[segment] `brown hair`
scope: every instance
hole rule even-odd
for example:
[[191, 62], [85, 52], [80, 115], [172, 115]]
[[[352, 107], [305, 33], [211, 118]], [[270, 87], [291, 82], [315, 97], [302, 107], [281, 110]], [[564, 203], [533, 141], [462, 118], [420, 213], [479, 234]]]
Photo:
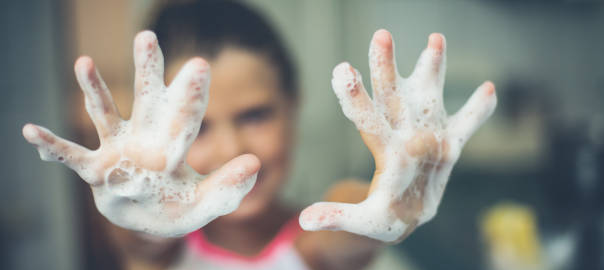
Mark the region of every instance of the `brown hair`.
[[282, 40], [266, 20], [256, 11], [238, 2], [223, 0], [204, 0], [189, 2], [171, 3], [161, 6], [156, 13], [155, 20], [149, 24], [149, 29], [155, 32], [162, 47], [167, 61], [174, 60], [184, 52], [193, 53], [211, 59], [215, 57], [226, 47], [234, 47], [265, 55], [270, 62], [275, 65], [280, 79], [281, 87], [288, 97], [295, 98], [298, 94], [298, 84], [294, 65], [283, 44]]

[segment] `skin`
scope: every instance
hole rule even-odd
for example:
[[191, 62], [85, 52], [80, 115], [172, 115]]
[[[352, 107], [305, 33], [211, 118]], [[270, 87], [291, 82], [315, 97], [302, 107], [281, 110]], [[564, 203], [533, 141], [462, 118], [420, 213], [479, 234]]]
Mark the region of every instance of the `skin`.
[[[444, 81], [446, 44], [443, 36], [437, 33], [430, 35], [427, 47], [420, 57], [413, 73], [407, 78], [400, 77], [396, 69], [394, 47], [390, 33], [380, 29], [374, 35], [370, 50], [371, 81], [373, 88], [373, 99], [369, 96], [363, 85], [358, 72], [347, 63], [340, 64], [334, 70], [333, 86], [337, 96], [344, 105], [344, 113], [359, 129], [364, 142], [374, 156], [376, 167], [367, 198], [359, 204], [319, 202], [305, 209], [300, 216], [300, 225], [306, 230], [316, 231], [321, 230], [345, 231], [392, 243], [399, 243], [418, 226], [428, 221], [435, 215], [451, 171], [460, 154], [464, 144], [475, 131], [492, 113], [496, 105], [495, 89], [491, 82], [486, 82], [480, 86], [466, 104], [454, 115], [448, 117], [441, 100]], [[415, 119], [423, 119], [424, 125], [415, 124]], [[358, 226], [370, 222], [372, 226]]]
[[[446, 123], [433, 123], [435, 128], [414, 128], [405, 120], [404, 109], [417, 105], [405, 99], [406, 89], [399, 89], [392, 38], [386, 30], [378, 30], [373, 37], [370, 54], [375, 61], [370, 61], [373, 98], [368, 95], [356, 70], [346, 63], [339, 65], [334, 72], [334, 81], [348, 71], [346, 86], [334, 84], [336, 95], [352, 104], [349, 111], [369, 114], [379, 129], [394, 132], [403, 129], [412, 131], [397, 142], [373, 130], [360, 128], [360, 134], [376, 161], [376, 170], [370, 186], [357, 181], [345, 181], [334, 186], [326, 195], [327, 202], [313, 204], [300, 214], [300, 223], [307, 231], [300, 235], [294, 244], [312, 269], [356, 269], [364, 267], [381, 244], [400, 242], [417, 227], [434, 216], [449, 174], [467, 139], [491, 115], [496, 103], [493, 83], [485, 82], [457, 113], [445, 119]], [[236, 48], [225, 48], [219, 55], [207, 62], [201, 58], [177, 61], [167, 66], [168, 85], [182, 85], [172, 90], [202, 102], [208, 96], [205, 92], [194, 94], [208, 84], [210, 65], [212, 69], [211, 100], [204, 116], [204, 127], [194, 139], [186, 135], [189, 151], [182, 159], [199, 174], [212, 173], [199, 190], [201, 195], [221, 185], [234, 185], [260, 170], [258, 182], [237, 210], [203, 227], [211, 242], [244, 255], [255, 255], [271, 240], [275, 233], [294, 213], [283, 208], [275, 196], [287, 174], [296, 117], [296, 101], [288, 99], [279, 88], [277, 71], [262, 55]], [[144, 93], [148, 74], [156, 74], [151, 83], [163, 82], [162, 75], [155, 68], [162, 63], [157, 62], [149, 69], [145, 63], [161, 54], [156, 40], [143, 31], [135, 40], [135, 65], [137, 69], [131, 132], [125, 137], [133, 139], [129, 147], [121, 148], [111, 147], [114, 127], [122, 121], [90, 59], [83, 56], [76, 63], [75, 68], [79, 81], [94, 82], [81, 85], [86, 95], [88, 111], [97, 129], [102, 144], [98, 150], [92, 151], [59, 138], [39, 127], [29, 124], [23, 130], [26, 139], [43, 151], [50, 150], [59, 153], [66, 165], [76, 170], [81, 163], [93, 163], [100, 176], [124, 155], [137, 166], [150, 171], [165, 170], [171, 162], [163, 144], [136, 145], [137, 134], [148, 128], [143, 119], [149, 110]], [[445, 41], [441, 34], [431, 34], [428, 46], [420, 58], [426, 64], [419, 66], [409, 78], [434, 91], [419, 96], [435, 96], [441, 103], [444, 80]], [[190, 102], [185, 102], [175, 117], [162, 126], [170, 140], [178, 140], [188, 127], [199, 125], [201, 111], [192, 109]], [[406, 228], [384, 239], [375, 236], [375, 232], [349, 225], [368, 218], [381, 222], [402, 222]], [[165, 263], [156, 263], [149, 259], [159, 254], [138, 255], [125, 250], [127, 264], [130, 269], [163, 267]], [[390, 197], [372, 217], [366, 216], [363, 203], [372, 196], [385, 197], [385, 190], [394, 190], [398, 196]], [[86, 179], [94, 189], [103, 182], [93, 177]], [[347, 115], [359, 128], [365, 125], [353, 114]], [[245, 167], [245, 175], [231, 173], [234, 167]], [[400, 155], [393, 163], [389, 149], [396, 149]], [[174, 245], [173, 241], [158, 241], [157, 245]], [[430, 109], [445, 115], [444, 109], [437, 106]], [[393, 178], [391, 171], [408, 172]], [[185, 62], [181, 76], [175, 71]], [[158, 248], [150, 253], [165, 253], [165, 249]], [[180, 79], [190, 83], [173, 84]], [[185, 74], [201, 74], [206, 76], [197, 77]], [[244, 237], [250, 241], [237, 241]]]
[[[148, 30], [136, 35], [134, 48], [136, 73], [134, 100], [131, 119], [125, 120], [121, 118], [109, 92], [90, 58], [85, 56], [79, 58], [75, 64], [76, 77], [85, 94], [86, 108], [96, 128], [100, 141], [100, 147], [93, 151], [60, 138], [44, 128], [31, 124], [24, 125], [23, 136], [37, 147], [43, 159], [65, 163], [91, 185], [97, 207], [110, 221], [128, 229], [143, 231], [162, 236], [177, 236], [191, 231], [187, 223], [192, 222], [203, 226], [216, 217], [233, 211], [255, 181], [254, 176], [261, 167], [257, 157], [247, 154], [234, 157], [204, 179], [185, 162], [187, 150], [195, 139], [208, 99], [209, 65], [204, 59], [197, 57], [188, 60], [168, 87], [164, 86], [163, 57], [155, 35]], [[146, 186], [128, 194], [120, 193], [119, 187], [142, 184]], [[166, 178], [177, 183], [170, 191], [163, 187]], [[203, 198], [219, 191], [225, 194], [210, 201]], [[208, 204], [223, 205], [233, 209], [221, 209]], [[186, 196], [187, 201], [173, 199]], [[155, 100], [166, 100], [162, 103], [154, 103]], [[153, 189], [150, 183], [161, 187]], [[136, 215], [126, 214], [131, 212], [140, 213]]]

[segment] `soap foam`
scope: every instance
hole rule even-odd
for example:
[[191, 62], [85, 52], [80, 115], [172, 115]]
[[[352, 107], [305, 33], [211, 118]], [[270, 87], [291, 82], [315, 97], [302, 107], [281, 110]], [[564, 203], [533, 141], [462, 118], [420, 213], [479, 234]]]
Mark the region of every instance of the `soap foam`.
[[132, 118], [128, 120], [120, 119], [109, 92], [90, 60], [83, 58], [76, 63], [76, 77], [86, 95], [86, 108], [97, 128], [101, 141], [101, 148], [92, 151], [59, 138], [46, 129], [32, 125], [26, 125], [23, 131], [25, 138], [37, 147], [42, 160], [63, 162], [77, 173], [91, 185], [96, 205], [100, 212], [113, 223], [125, 228], [165, 237], [177, 237], [198, 229], [218, 217], [234, 211], [244, 197], [252, 188], [256, 181], [257, 171], [242, 158], [207, 176], [199, 174], [185, 162], [187, 151], [197, 136], [208, 102], [209, 66], [202, 58], [194, 58], [187, 63], [168, 88], [163, 81], [163, 58], [155, 36], [152, 32], [146, 31], [139, 34], [135, 40], [136, 90]]
[[[136, 98], [142, 99], [144, 111], [137, 111], [146, 115], [143, 117], [142, 130], [135, 130], [131, 121], [137, 121], [135, 116], [122, 127], [128, 131], [117, 134], [136, 134], [137, 144], [161, 146], [161, 151], [165, 151], [166, 165], [162, 171], [147, 170], [134, 166], [132, 161], [125, 158], [105, 171], [104, 186], [93, 188], [97, 207], [101, 213], [114, 223], [125, 228], [167, 237], [180, 236], [204, 226], [212, 220], [235, 210], [243, 198], [252, 188], [256, 179], [256, 174], [251, 175], [244, 167], [235, 169], [226, 176], [242, 178], [234, 184], [225, 184], [225, 179], [212, 179], [212, 184], [202, 183], [210, 180], [196, 172], [184, 162], [189, 147], [196, 137], [208, 103], [209, 69], [206, 62], [195, 57], [186, 64], [170, 86], [166, 87], [158, 74], [163, 74], [163, 60], [159, 46], [155, 45], [150, 55], [139, 54], [138, 59], [147, 57], [147, 61], [136, 59], [139, 63], [138, 69], [143, 69], [138, 75], [144, 83]], [[132, 137], [122, 136], [112, 141], [118, 149], [125, 149]], [[119, 178], [128, 179], [121, 182]]]
[[369, 97], [363, 86], [360, 74], [346, 62], [334, 67], [332, 85], [341, 105], [343, 113], [353, 122], [359, 131], [375, 135], [384, 144], [382, 155], [384, 162], [382, 170], [374, 179], [375, 188], [365, 201], [358, 204], [328, 203], [322, 202], [314, 204], [303, 211], [300, 217], [300, 224], [304, 230], [343, 230], [387, 242], [399, 241], [411, 232], [415, 227], [425, 223], [435, 216], [439, 204], [451, 171], [463, 146], [472, 134], [492, 113], [496, 104], [493, 85], [489, 83], [483, 84], [458, 113], [449, 118], [444, 107], [442, 95], [444, 83], [445, 65], [444, 37], [442, 41], [442, 51], [429, 46], [422, 53], [411, 76], [405, 79], [398, 74], [394, 58], [393, 43], [391, 52], [386, 46], [377, 44], [376, 36], [384, 34], [379, 30], [371, 43], [369, 57], [374, 97]]
[[[252, 188], [256, 179], [256, 173], [235, 185], [222, 185], [210, 190], [200, 190], [199, 186], [206, 177], [198, 174], [191, 168], [187, 166], [181, 167], [178, 179], [174, 179], [171, 172], [154, 172], [144, 170], [137, 172], [138, 168], [124, 168], [117, 165], [108, 170], [104, 185], [93, 189], [96, 205], [100, 212], [113, 223], [122, 227], [164, 237], [178, 237], [204, 226], [215, 218], [229, 213], [235, 210], [243, 198]], [[116, 171], [123, 171], [128, 178], [125, 182], [115, 184], [109, 183], [114, 180]], [[240, 168], [240, 174], [244, 174], [246, 169]]]

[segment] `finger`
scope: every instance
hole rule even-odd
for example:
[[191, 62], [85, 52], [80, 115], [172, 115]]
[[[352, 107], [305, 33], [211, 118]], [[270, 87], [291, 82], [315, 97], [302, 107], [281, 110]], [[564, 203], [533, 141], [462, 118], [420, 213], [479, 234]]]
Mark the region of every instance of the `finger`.
[[151, 31], [146, 30], [141, 32], [136, 35], [134, 43], [134, 59], [136, 72], [135, 83], [135, 87], [137, 91], [145, 90], [147, 85], [163, 85], [164, 81], [164, 62], [163, 55], [159, 46], [156, 35]]
[[423, 83], [431, 83], [441, 90], [444, 84], [444, 79], [446, 68], [446, 42], [444, 36], [439, 33], [432, 33], [429, 37], [427, 48], [422, 53], [418, 61], [411, 77]]
[[196, 190], [197, 196], [200, 200], [198, 204], [202, 212], [211, 214], [214, 218], [220, 216], [233, 212], [237, 209], [241, 201], [252, 189], [255, 183], [260, 166], [258, 158], [250, 154], [239, 156], [228, 162], [219, 169], [210, 175], [198, 185]]
[[163, 55], [159, 46], [156, 35], [150, 31], [142, 31], [135, 36], [134, 47], [135, 77], [135, 90], [133, 110], [132, 114], [138, 123], [145, 118], [149, 112], [150, 107], [154, 106], [150, 101], [152, 95], [164, 88], [164, 62]]
[[77, 80], [81, 88], [85, 95], [85, 103], [86, 109], [96, 127], [98, 133], [101, 141], [111, 135], [119, 126], [121, 119], [117, 108], [113, 100], [110, 92], [105, 83], [102, 79], [91, 58], [86, 56], [81, 56], [75, 63], [74, 68]]
[[387, 242], [396, 240], [401, 233], [396, 231], [376, 211], [369, 211], [362, 204], [356, 204], [329, 202], [317, 202], [302, 211], [299, 218], [299, 222], [302, 229], [309, 231], [318, 231], [322, 230], [339, 231], [341, 230], [365, 236]]
[[380, 94], [389, 95], [395, 91], [397, 72], [395, 60], [394, 47], [391, 34], [387, 31], [382, 29], [375, 32], [371, 42], [369, 55], [370, 59], [370, 65], [373, 90]]
[[302, 211], [299, 218], [299, 222], [302, 228], [303, 229], [309, 231], [330, 230], [334, 231], [343, 230], [347, 223], [352, 223], [347, 220], [358, 219], [358, 215], [362, 214], [357, 204], [329, 202], [319, 202], [313, 204]]
[[36, 147], [42, 160], [49, 161], [54, 161], [61, 162], [76, 172], [82, 171], [81, 164], [85, 163], [85, 160], [91, 151], [81, 146], [61, 138], [44, 128], [33, 124], [26, 124], [23, 128], [22, 132], [25, 139]]
[[361, 76], [359, 72], [353, 68], [350, 64], [345, 62], [336, 66], [333, 71], [332, 86], [335, 93], [339, 100], [343, 112], [356, 126], [358, 130], [364, 132], [372, 134], [380, 134], [382, 129], [386, 127], [385, 120], [381, 114], [376, 113], [374, 105], [367, 92], [363, 84]]
[[394, 128], [400, 126], [401, 109], [402, 110], [400, 97], [397, 93], [397, 84], [398, 74], [395, 61], [394, 45], [391, 34], [387, 31], [382, 29], [375, 32], [371, 42], [370, 48], [369, 59], [374, 99], [378, 105], [378, 109], [384, 114], [386, 118]]
[[177, 75], [171, 84], [168, 89], [170, 99], [169, 102], [171, 108], [180, 108], [175, 113], [170, 126], [170, 135], [172, 139], [183, 138], [184, 147], [181, 149], [187, 149], [193, 141], [199, 131], [200, 125], [207, 106], [209, 95], [208, 91], [210, 78], [209, 65], [204, 59], [197, 57], [188, 61]]
[[449, 118], [448, 131], [451, 137], [451, 146], [457, 145], [458, 148], [462, 147], [465, 143], [487, 118], [488, 119], [495, 109], [497, 102], [497, 98], [495, 92], [495, 87], [493, 83], [488, 81], [480, 85], [463, 107], [459, 111]]
[[202, 182], [200, 184], [199, 188], [201, 192], [205, 192], [209, 191], [211, 193], [217, 190], [227, 188], [227, 189], [232, 188], [239, 190], [244, 195], [248, 193], [254, 185], [256, 178], [256, 176], [260, 168], [260, 162], [257, 157], [251, 154], [243, 154], [229, 161], [216, 171], [211, 174]]

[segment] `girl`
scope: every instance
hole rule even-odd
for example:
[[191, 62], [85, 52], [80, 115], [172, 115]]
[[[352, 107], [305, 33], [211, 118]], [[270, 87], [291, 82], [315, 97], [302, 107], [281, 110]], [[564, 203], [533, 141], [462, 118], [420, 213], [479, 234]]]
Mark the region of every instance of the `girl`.
[[[382, 244], [400, 242], [416, 228], [434, 216], [450, 172], [465, 142], [495, 108], [494, 86], [489, 82], [482, 85], [459, 112], [449, 118], [444, 110], [441, 93], [444, 82], [445, 44], [443, 35], [433, 33], [410, 78], [399, 77], [396, 68], [392, 38], [386, 30], [378, 30], [371, 41], [370, 60], [373, 99], [367, 94], [359, 73], [346, 62], [334, 68], [332, 85], [345, 114], [356, 126], [375, 159], [376, 169], [370, 186], [359, 182], [342, 182], [326, 193], [327, 202], [316, 203], [301, 212], [284, 207], [275, 196], [286, 178], [296, 120], [298, 90], [294, 67], [277, 35], [258, 14], [234, 1], [202, 1], [195, 3], [167, 5], [160, 10], [149, 31], [140, 32], [135, 39], [135, 99], [130, 121], [122, 120], [91, 59], [83, 56], [75, 64], [76, 76], [86, 96], [86, 108], [96, 127], [101, 143], [99, 150], [92, 151], [59, 138], [43, 128], [29, 124], [23, 128], [24, 137], [39, 149], [42, 159], [64, 162], [91, 185], [97, 207], [110, 221], [128, 229], [164, 236], [174, 236], [194, 231], [182, 239], [161, 238], [143, 233], [127, 231], [111, 225], [113, 239], [121, 253], [122, 266], [131, 269], [362, 269]], [[164, 60], [158, 40], [166, 53], [164, 87]], [[174, 247], [184, 242], [182, 251]]]

